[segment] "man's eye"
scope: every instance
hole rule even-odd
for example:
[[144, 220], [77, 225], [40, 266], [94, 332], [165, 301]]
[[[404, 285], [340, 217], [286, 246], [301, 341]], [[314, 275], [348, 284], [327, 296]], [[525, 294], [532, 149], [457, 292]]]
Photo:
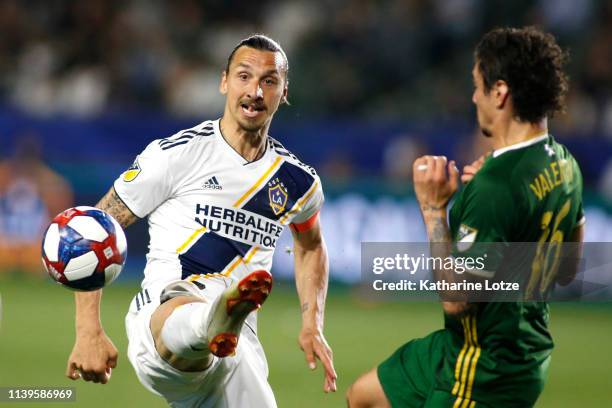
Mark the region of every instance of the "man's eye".
[[248, 77], [248, 75], [246, 74], [239, 74], [239, 78], [242, 80], [246, 80]]
[[269, 78], [265, 80], [265, 84], [268, 85], [272, 85], [276, 84], [276, 80], [272, 79], [273, 78]]

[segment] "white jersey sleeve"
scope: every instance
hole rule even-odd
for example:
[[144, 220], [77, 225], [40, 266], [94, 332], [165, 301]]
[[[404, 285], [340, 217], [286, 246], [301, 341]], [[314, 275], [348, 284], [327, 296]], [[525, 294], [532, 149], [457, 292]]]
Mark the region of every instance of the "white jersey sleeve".
[[319, 177], [315, 176], [315, 180], [311, 188], [303, 197], [304, 202], [301, 206], [301, 210], [295, 215], [291, 221], [291, 228], [299, 232], [308, 231], [315, 224], [324, 201], [323, 190]]
[[137, 156], [132, 166], [114, 181], [114, 188], [120, 198], [133, 213], [140, 218], [144, 218], [162, 203], [170, 197], [172, 189], [171, 172], [169, 171], [168, 158], [168, 154], [160, 148], [159, 141], [155, 140], [149, 144], [141, 154]]

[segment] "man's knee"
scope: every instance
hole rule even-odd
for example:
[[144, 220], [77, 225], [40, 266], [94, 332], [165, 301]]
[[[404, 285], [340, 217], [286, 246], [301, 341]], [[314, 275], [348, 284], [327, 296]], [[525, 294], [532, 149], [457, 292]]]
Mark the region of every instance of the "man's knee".
[[201, 371], [209, 365], [211, 358], [207, 348], [206, 338], [203, 332], [204, 320], [209, 306], [200, 299], [188, 296], [180, 296], [167, 301], [158, 307], [151, 317], [150, 328], [158, 354], [175, 368], [185, 371]]
[[350, 408], [356, 408], [365, 407], [369, 406], [365, 404], [362, 387], [361, 389], [360, 385], [359, 379], [353, 383], [347, 390], [345, 397], [346, 397], [347, 405]]
[[374, 369], [360, 377], [348, 388], [346, 395], [347, 402], [349, 408], [378, 408], [391, 407], [385, 395], [379, 380], [376, 369]]

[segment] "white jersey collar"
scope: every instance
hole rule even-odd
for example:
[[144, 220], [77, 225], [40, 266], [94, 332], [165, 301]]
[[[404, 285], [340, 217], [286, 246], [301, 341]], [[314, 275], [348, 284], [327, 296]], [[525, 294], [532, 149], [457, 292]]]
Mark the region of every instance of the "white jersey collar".
[[495, 158], [509, 151], [524, 148], [538, 143], [547, 139], [549, 135], [545, 133], [540, 136], [535, 137], [525, 141], [518, 143], [499, 149], [493, 151], [492, 157]]
[[263, 154], [259, 159], [252, 161], [248, 161], [237, 152], [229, 143], [222, 133], [220, 127], [220, 122], [221, 118], [213, 121], [213, 128], [215, 132], [216, 136], [219, 140], [224, 149], [229, 152], [230, 155], [244, 166], [247, 166], [253, 164], [258, 164], [264, 161], [264, 157], [268, 156], [270, 150], [269, 147], [269, 136], [266, 136], [265, 150]]

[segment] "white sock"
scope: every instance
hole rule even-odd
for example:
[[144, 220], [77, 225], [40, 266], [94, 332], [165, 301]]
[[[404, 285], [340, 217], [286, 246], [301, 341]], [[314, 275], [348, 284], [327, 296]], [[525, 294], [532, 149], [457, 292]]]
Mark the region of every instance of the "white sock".
[[192, 360], [197, 359], [201, 359], [210, 354], [208, 347], [206, 333], [206, 326], [207, 316], [210, 309], [210, 305], [202, 302], [192, 302], [177, 307], [168, 317], [165, 322], [161, 332], [161, 337], [166, 348], [179, 357]]

